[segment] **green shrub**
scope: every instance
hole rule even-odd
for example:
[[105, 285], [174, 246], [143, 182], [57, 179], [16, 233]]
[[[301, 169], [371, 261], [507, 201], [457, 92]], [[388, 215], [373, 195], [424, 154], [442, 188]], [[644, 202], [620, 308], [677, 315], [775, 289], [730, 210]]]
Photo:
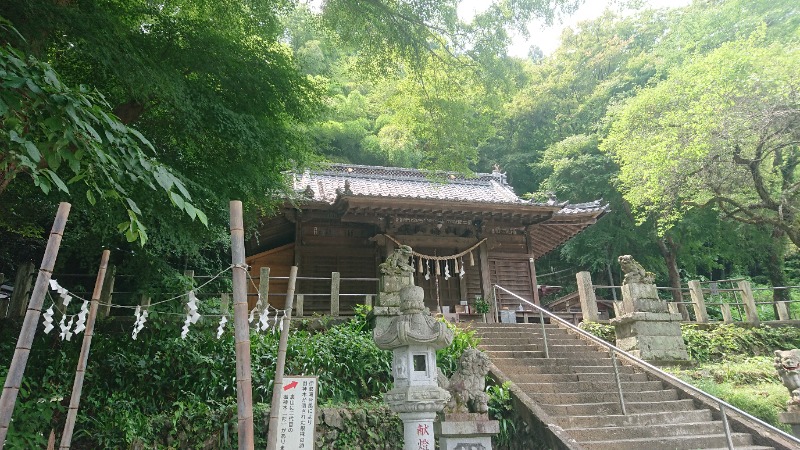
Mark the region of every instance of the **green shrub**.
[[[216, 338], [217, 321], [206, 319], [193, 326], [185, 340], [180, 338], [182, 320], [154, 312], [137, 341], [130, 339], [130, 328], [112, 320], [98, 323], [92, 345], [72, 448], [126, 448], [137, 442], [156, 442], [188, 448], [218, 447], [223, 440], [222, 431], [228, 423], [230, 441], [235, 443], [236, 413], [235, 352], [231, 326], [221, 339]], [[328, 405], [366, 401], [373, 402], [391, 387], [391, 352], [380, 350], [374, 345], [369, 309], [361, 309], [353, 319], [319, 332], [293, 329], [288, 338], [286, 373], [294, 375], [315, 375], [319, 377], [318, 404]], [[53, 333], [46, 335], [39, 333], [34, 342], [6, 446], [10, 449], [44, 448], [50, 428], [62, 428], [82, 339], [62, 341]], [[279, 335], [276, 331], [250, 334], [253, 399], [255, 405], [268, 405], [271, 401]], [[473, 333], [450, 326], [455, 334], [453, 346], [438, 352], [440, 368], [451, 374], [463, 350], [478, 344]], [[0, 325], [0, 382], [4, 381], [21, 323], [5, 320]]]
[[583, 330], [612, 344], [614, 344], [616, 339], [614, 327], [610, 325], [584, 321], [579, 324], [579, 328], [583, 329]]

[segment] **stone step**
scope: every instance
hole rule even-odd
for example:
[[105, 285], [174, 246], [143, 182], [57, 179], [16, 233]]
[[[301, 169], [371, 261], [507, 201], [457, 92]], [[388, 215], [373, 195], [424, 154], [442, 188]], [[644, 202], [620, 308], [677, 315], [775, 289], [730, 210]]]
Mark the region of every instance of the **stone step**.
[[[563, 355], [582, 354], [594, 356], [598, 354], [608, 354], [605, 351], [579, 344], [570, 344], [566, 345], [557, 343], [548, 342], [547, 348], [551, 356], [556, 355]], [[481, 344], [477, 347], [485, 352], [500, 351], [504, 351], [510, 349], [532, 351], [540, 351], [544, 352], [545, 348], [544, 344], [537, 344], [523, 343], [511, 345], [505, 344], [492, 344]]]
[[705, 422], [670, 424], [637, 426], [589, 428], [575, 428], [566, 430], [573, 438], [580, 442], [593, 441], [603, 441], [648, 438], [663, 438], [683, 436], [699, 436], [724, 434], [724, 429], [721, 421], [709, 421]]
[[[614, 399], [613, 401], [605, 402], [561, 404], [554, 404], [540, 403], [540, 406], [552, 416], [565, 416], [569, 415], [580, 416], [605, 415], [621, 415], [621, 409], [618, 400]], [[629, 415], [641, 413], [653, 413], [687, 411], [694, 410], [694, 402], [690, 399], [653, 402], [647, 400], [634, 402], [626, 400], [626, 410]]]
[[712, 417], [711, 410], [699, 410], [683, 411], [678, 414], [674, 411], [650, 413], [640, 413], [624, 415], [595, 415], [581, 416], [573, 415], [553, 417], [564, 429], [581, 428], [619, 427], [675, 424], [687, 422], [698, 422], [711, 421]]
[[[592, 441], [584, 441], [579, 444], [586, 450], [640, 450], [644, 449], [651, 450], [688, 450], [716, 448], [727, 448], [727, 441], [724, 434], [714, 434], [701, 436], [678, 436], [658, 438], [645, 438], [618, 440]], [[732, 443], [737, 450], [752, 447], [752, 439], [749, 434], [739, 433], [732, 433]]]
[[556, 351], [549, 351], [549, 358], [546, 358], [545, 350], [532, 350], [524, 349], [502, 350], [490, 350], [485, 352], [491, 359], [498, 358], [528, 358], [549, 359], [564, 359], [571, 362], [592, 361], [597, 358], [607, 357], [604, 353], [594, 352], [590, 350]]
[[[596, 358], [589, 360], [584, 360], [576, 361], [571, 358], [518, 358], [509, 357], [505, 358], [493, 357], [489, 355], [493, 363], [499, 368], [505, 369], [524, 368], [530, 368], [532, 373], [584, 373], [613, 372], [613, 364], [610, 358]], [[634, 369], [630, 366], [623, 365], [618, 363], [617, 368], [620, 373], [634, 373]]]
[[[536, 392], [534, 388], [522, 389], [527, 394], [535, 401], [553, 405], [562, 405], [613, 402], [617, 402], [619, 398], [617, 392], [588, 392], [566, 393], [548, 393]], [[627, 402], [651, 402], [655, 403], [674, 400], [678, 400], [678, 395], [676, 389], [665, 389], [663, 390], [622, 393], [627, 406]]]
[[[581, 345], [548, 345], [547, 348], [551, 358], [568, 358], [595, 357], [599, 355], [608, 355], [608, 353], [603, 351]], [[545, 346], [541, 345], [520, 344], [522, 345], [480, 345], [477, 347], [487, 353], [502, 352], [511, 350], [518, 351], [540, 352], [544, 355]]]
[[[543, 383], [566, 382], [573, 382], [578, 381], [585, 382], [616, 383], [614, 374], [610, 371], [603, 373], [531, 373], [529, 370], [521, 369], [517, 372], [515, 372], [513, 377], [516, 383]], [[650, 381], [645, 373], [620, 373], [620, 379], [623, 383], [632, 382], [639, 382]], [[506, 372], [508, 376], [512, 372]]]
[[[590, 382], [582, 381], [566, 382], [562, 381], [551, 383], [533, 383], [519, 382], [515, 383], [525, 392], [552, 393], [613, 393], [616, 395], [617, 386], [615, 382]], [[637, 392], [651, 392], [663, 389], [663, 384], [659, 381], [643, 381], [639, 382], [621, 382], [624, 398], [628, 392], [634, 393]]]

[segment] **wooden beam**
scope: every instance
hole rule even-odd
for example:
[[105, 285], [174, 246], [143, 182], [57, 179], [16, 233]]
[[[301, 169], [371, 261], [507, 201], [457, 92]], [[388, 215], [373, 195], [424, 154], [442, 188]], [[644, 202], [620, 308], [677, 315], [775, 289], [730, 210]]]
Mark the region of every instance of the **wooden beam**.
[[109, 250], [104, 250], [101, 255], [101, 259], [91, 300], [90, 307], [86, 321], [84, 334], [69, 404], [65, 426], [59, 448], [62, 449], [69, 449], [70, 447], [78, 410], [82, 393], [82, 389], [92, 340], [94, 327], [99, 307], [99, 301], [103, 288], [110, 252]]
[[71, 206], [69, 203], [61, 202], [59, 206], [51, 231], [33, 291], [31, 296], [17, 343], [5, 381], [3, 390], [0, 396], [0, 450], [4, 447], [10, 423], [30, 351], [33, 342], [40, 317], [45, 295], [47, 291]]
[[252, 387], [250, 341], [250, 332], [248, 320], [247, 285], [247, 270], [245, 261], [242, 202], [235, 200], [230, 202], [230, 224], [232, 259], [233, 268], [232, 272], [234, 305], [234, 333], [235, 337], [237, 404], [238, 418], [238, 442], [239, 450], [254, 450], [254, 431], [252, 405]]

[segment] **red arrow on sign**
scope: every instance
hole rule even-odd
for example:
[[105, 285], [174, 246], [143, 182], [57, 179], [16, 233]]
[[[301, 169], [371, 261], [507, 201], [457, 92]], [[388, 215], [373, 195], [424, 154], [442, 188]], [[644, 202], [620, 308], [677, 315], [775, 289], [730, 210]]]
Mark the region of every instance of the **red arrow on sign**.
[[283, 390], [286, 391], [290, 390], [290, 389], [294, 388], [298, 385], [298, 381], [294, 381], [290, 383], [284, 386], [283, 385]]

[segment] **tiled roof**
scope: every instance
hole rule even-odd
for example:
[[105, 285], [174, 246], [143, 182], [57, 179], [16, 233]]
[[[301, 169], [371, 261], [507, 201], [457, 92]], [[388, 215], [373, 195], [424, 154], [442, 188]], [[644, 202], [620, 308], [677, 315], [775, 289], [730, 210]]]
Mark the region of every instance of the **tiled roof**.
[[532, 205], [539, 206], [560, 206], [564, 207], [556, 214], [571, 214], [604, 210], [599, 201], [576, 205], [568, 205], [567, 202], [559, 203], [554, 199], [544, 203], [535, 203], [519, 198], [507, 182], [504, 174], [498, 171], [491, 173], [477, 173], [469, 178], [461, 174], [448, 172], [427, 172], [414, 169], [387, 167], [340, 164], [331, 164], [324, 169], [294, 174], [293, 181], [293, 189], [310, 200], [330, 203], [334, 203], [339, 196], [358, 196], [441, 200], [480, 203]]

